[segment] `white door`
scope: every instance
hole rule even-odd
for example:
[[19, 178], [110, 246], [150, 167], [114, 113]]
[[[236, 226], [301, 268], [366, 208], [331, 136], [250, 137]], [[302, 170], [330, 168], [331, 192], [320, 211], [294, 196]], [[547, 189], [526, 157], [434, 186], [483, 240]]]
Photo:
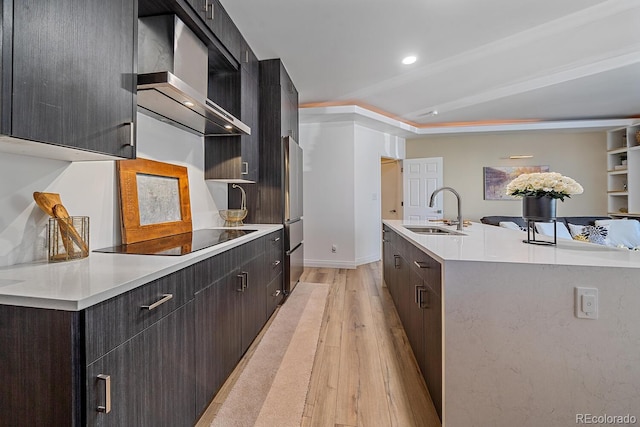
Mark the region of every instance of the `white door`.
[[403, 219], [406, 221], [417, 221], [443, 218], [443, 200], [442, 193], [438, 194], [433, 208], [428, 207], [431, 195], [435, 189], [442, 187], [443, 183], [443, 157], [437, 157], [435, 158], [405, 159], [403, 162], [403, 199], [404, 214]]

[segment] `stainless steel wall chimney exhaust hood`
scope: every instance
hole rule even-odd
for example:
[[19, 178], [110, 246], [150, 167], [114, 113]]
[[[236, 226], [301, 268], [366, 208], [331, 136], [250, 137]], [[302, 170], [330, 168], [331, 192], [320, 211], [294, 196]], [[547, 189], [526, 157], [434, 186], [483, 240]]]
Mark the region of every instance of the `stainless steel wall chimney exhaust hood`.
[[207, 64], [208, 49], [185, 24], [175, 15], [163, 15], [151, 17], [140, 18], [138, 28], [138, 77], [137, 92], [138, 106], [141, 112], [178, 125], [182, 128], [204, 136], [250, 134], [252, 129], [206, 97], [208, 73]]

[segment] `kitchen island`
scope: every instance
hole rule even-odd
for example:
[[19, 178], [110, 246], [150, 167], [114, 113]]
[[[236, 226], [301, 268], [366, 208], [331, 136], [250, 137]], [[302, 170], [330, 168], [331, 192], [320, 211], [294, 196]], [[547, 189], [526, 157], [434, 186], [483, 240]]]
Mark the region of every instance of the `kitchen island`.
[[[415, 328], [415, 314], [402, 314], [415, 302], [424, 312], [421, 338], [425, 348], [413, 348], [417, 359], [427, 358], [421, 368], [445, 426], [565, 426], [597, 416], [640, 416], [640, 312], [636, 305], [640, 300], [640, 252], [560, 239], [557, 246], [542, 246], [523, 243], [526, 233], [475, 223], [463, 230], [464, 235], [417, 234], [408, 230], [402, 221], [384, 221], [385, 278], [402, 320], [411, 343]], [[575, 287], [597, 289], [597, 319], [577, 318]], [[438, 319], [426, 314], [439, 311]], [[409, 272], [402, 277], [403, 264]], [[435, 278], [425, 273], [438, 272]]]

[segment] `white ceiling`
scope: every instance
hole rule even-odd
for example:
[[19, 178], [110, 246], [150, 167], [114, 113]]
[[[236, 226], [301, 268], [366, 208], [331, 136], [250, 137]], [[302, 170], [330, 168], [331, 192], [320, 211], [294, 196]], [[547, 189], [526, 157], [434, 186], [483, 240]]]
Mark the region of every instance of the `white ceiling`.
[[[221, 0], [225, 8], [260, 59], [281, 58], [299, 91], [301, 104], [328, 103], [336, 105], [353, 104], [369, 107], [419, 127], [463, 122], [602, 119], [640, 116], [640, 0], [248, 0]], [[419, 60], [411, 66], [401, 65], [401, 59], [408, 54], [415, 54]], [[436, 116], [424, 115], [431, 110], [439, 110]]]

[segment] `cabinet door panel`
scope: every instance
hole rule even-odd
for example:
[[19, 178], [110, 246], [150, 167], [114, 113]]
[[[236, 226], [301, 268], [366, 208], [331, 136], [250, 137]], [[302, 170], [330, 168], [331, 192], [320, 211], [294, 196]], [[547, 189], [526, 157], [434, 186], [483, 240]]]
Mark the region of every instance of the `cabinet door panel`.
[[[196, 418], [193, 387], [195, 372], [193, 302], [190, 302], [107, 354], [87, 367], [87, 424], [94, 426], [121, 426], [125, 425], [148, 426], [192, 426]], [[97, 408], [106, 404], [105, 381], [98, 380], [98, 375], [110, 375], [110, 387], [111, 409], [109, 413], [99, 412]]]
[[425, 290], [422, 278], [411, 270], [409, 283], [407, 283], [408, 292], [404, 295], [405, 299], [403, 325], [418, 365], [424, 376], [425, 358], [425, 346], [423, 316], [424, 309], [418, 304], [418, 297], [422, 301], [426, 300]]
[[442, 322], [441, 318], [442, 312], [441, 301], [440, 297], [428, 287], [426, 287], [426, 296], [424, 314], [424, 365], [421, 369], [430, 394], [439, 416], [441, 417], [442, 405]]
[[242, 68], [241, 70], [242, 114], [241, 118], [251, 129], [251, 135], [244, 135], [240, 137], [242, 162], [247, 165], [243, 165], [241, 178], [253, 181], [258, 181], [259, 177], [259, 137], [260, 135], [258, 123], [259, 105], [258, 101], [259, 91], [259, 86], [257, 76], [249, 74], [249, 70]]
[[241, 274], [246, 274], [246, 281], [247, 285], [242, 295], [242, 354], [246, 351], [263, 326], [266, 321], [266, 297], [265, 288], [269, 282], [265, 283], [266, 274], [264, 268], [264, 253], [244, 265], [241, 269]]
[[241, 319], [241, 295], [239, 281], [235, 273], [229, 274], [197, 294], [195, 299], [196, 307], [196, 364], [197, 368], [196, 385], [196, 409], [199, 414], [206, 408], [215, 394], [235, 367], [242, 354], [240, 329]]
[[44, 2], [32, 0], [15, 0], [14, 15], [12, 135], [22, 138], [68, 146], [126, 157], [134, 157], [134, 151], [131, 145], [132, 124], [135, 120], [135, 78], [134, 47], [137, 12], [136, 2], [117, 0], [106, 2], [95, 0], [66, 0]]
[[214, 11], [213, 19], [211, 23], [211, 28], [216, 36], [236, 60], [240, 60], [240, 54], [242, 47], [242, 36], [237, 28], [222, 5], [218, 0], [212, 0]]

